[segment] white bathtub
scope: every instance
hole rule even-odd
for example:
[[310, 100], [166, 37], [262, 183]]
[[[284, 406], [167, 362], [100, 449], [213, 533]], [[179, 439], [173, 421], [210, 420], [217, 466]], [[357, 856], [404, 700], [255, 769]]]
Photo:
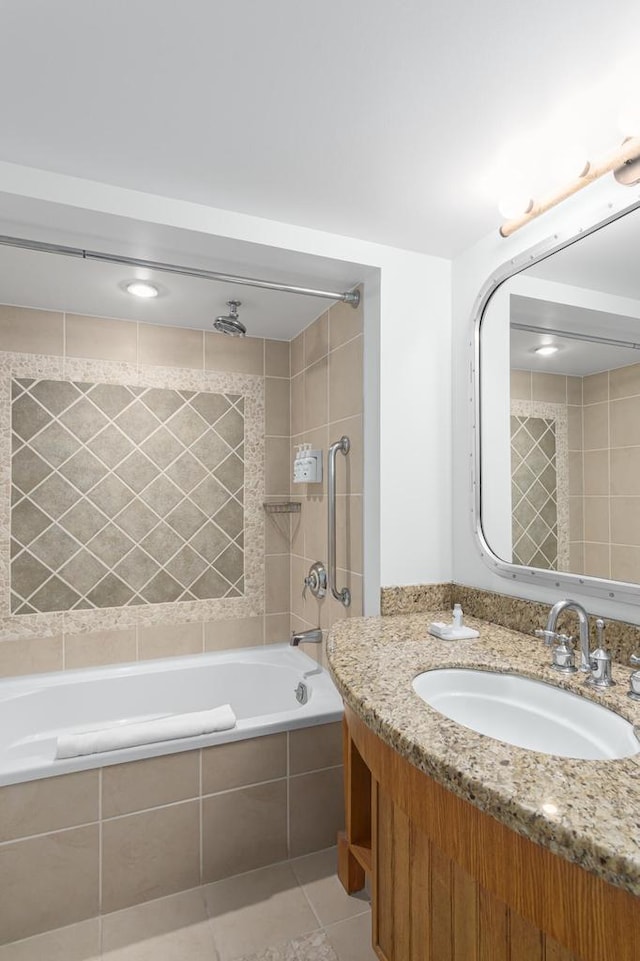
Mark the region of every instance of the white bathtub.
[[[97, 767], [198, 748], [340, 720], [343, 712], [341, 700], [326, 670], [303, 677], [317, 668], [317, 663], [300, 650], [285, 644], [208, 654], [163, 659], [116, 666], [33, 675], [0, 681], [0, 786]], [[168, 714], [205, 710], [229, 702], [239, 720], [234, 730], [61, 760], [54, 759], [58, 734], [89, 730], [136, 720], [148, 720]], [[295, 691], [302, 680], [309, 691], [307, 704], [298, 704]]]

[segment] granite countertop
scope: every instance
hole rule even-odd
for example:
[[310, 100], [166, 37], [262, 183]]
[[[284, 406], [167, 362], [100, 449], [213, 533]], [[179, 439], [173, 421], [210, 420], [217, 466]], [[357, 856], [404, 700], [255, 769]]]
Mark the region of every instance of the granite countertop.
[[[346, 704], [386, 743], [434, 780], [522, 835], [633, 894], [640, 895], [640, 754], [622, 760], [594, 761], [560, 758], [515, 747], [456, 724], [422, 701], [411, 687], [414, 676], [428, 669], [442, 667], [472, 667], [519, 674], [544, 680], [612, 708], [632, 723], [640, 725], [640, 705], [627, 698], [629, 670], [614, 664], [613, 673], [617, 686], [599, 694], [583, 687], [584, 675], [561, 675], [550, 669], [550, 651], [538, 639], [467, 616], [464, 623], [481, 631], [479, 640], [445, 642], [427, 634], [427, 624], [434, 620], [451, 621], [450, 611], [424, 614], [343, 620], [332, 627], [327, 648], [332, 675]], [[543, 805], [556, 805], [557, 813], [545, 813]]]

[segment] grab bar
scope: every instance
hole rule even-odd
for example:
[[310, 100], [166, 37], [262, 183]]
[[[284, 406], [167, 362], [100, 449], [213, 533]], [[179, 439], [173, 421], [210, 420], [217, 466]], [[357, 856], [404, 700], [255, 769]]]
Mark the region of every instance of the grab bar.
[[340, 440], [334, 443], [329, 447], [328, 458], [328, 575], [327, 579], [330, 586], [333, 597], [347, 607], [351, 605], [351, 595], [349, 590], [346, 586], [339, 591], [336, 586], [336, 455], [339, 450], [345, 457], [350, 451], [350, 439], [346, 436], [342, 436]]

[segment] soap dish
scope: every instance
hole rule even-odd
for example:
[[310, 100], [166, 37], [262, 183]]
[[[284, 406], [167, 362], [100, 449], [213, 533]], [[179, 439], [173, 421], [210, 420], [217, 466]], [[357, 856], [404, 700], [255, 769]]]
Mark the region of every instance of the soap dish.
[[472, 628], [465, 626], [457, 628], [450, 623], [438, 622], [431, 622], [428, 627], [428, 632], [432, 635], [444, 640], [460, 640], [477, 638], [480, 636], [478, 631]]

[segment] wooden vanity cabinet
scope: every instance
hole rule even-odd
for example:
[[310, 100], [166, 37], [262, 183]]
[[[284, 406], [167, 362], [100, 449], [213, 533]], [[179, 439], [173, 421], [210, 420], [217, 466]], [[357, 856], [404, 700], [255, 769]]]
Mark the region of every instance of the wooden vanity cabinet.
[[516, 833], [446, 789], [413, 766], [383, 742], [347, 707], [344, 722], [346, 829], [338, 838], [339, 878], [349, 894], [362, 888], [369, 873], [372, 887], [373, 945], [381, 961], [640, 961], [640, 900]]

